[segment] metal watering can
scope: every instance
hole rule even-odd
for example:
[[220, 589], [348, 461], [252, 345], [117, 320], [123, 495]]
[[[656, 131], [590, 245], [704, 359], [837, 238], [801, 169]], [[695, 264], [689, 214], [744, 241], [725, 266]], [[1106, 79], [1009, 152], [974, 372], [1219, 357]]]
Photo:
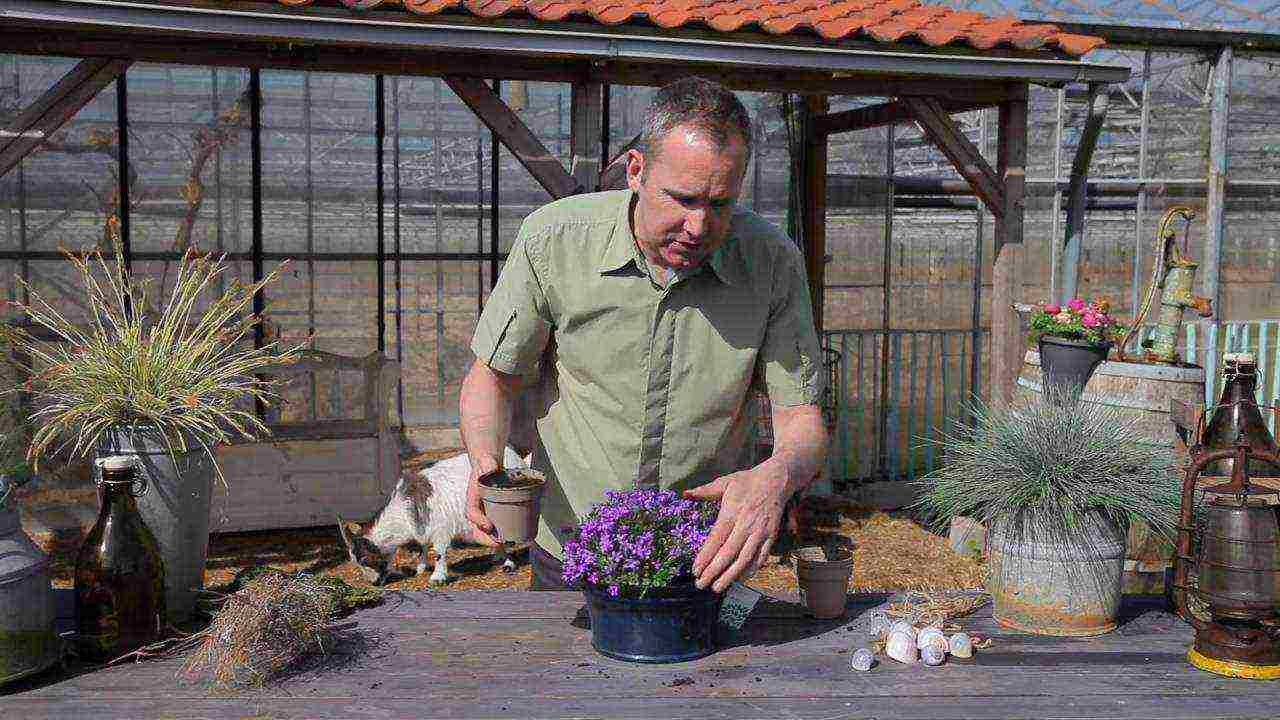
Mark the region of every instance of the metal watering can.
[[55, 629], [54, 597], [51, 585], [51, 561], [22, 530], [17, 510], [12, 500], [13, 491], [20, 483], [12, 476], [0, 475], [0, 686], [46, 669], [61, 659], [62, 641]]

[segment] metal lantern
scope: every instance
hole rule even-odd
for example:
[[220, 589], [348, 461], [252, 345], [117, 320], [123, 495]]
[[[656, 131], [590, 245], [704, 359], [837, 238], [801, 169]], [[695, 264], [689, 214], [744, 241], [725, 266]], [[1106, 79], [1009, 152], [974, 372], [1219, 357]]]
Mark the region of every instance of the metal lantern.
[[[1273, 442], [1251, 443], [1248, 434], [1241, 432], [1230, 447], [1205, 447], [1198, 436], [1183, 483], [1174, 584], [1174, 602], [1179, 614], [1195, 628], [1195, 641], [1187, 657], [1198, 668], [1224, 676], [1264, 679], [1280, 678], [1280, 505], [1280, 491], [1250, 483], [1250, 466], [1262, 462], [1280, 466], [1280, 455]], [[1210, 477], [1214, 463], [1232, 459], [1230, 481], [1201, 489], [1202, 477]], [[1205, 607], [1201, 613], [1191, 612], [1188, 595], [1198, 598]], [[1239, 400], [1252, 404], [1252, 398]]]

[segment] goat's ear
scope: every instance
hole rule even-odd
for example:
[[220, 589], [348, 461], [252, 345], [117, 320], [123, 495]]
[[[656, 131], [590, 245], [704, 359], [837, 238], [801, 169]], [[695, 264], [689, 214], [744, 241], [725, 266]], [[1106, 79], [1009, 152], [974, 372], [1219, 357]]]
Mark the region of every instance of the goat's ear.
[[348, 530], [347, 525], [340, 516], [334, 515], [337, 521], [337, 525], [341, 540], [349, 552], [354, 556], [354, 545]]

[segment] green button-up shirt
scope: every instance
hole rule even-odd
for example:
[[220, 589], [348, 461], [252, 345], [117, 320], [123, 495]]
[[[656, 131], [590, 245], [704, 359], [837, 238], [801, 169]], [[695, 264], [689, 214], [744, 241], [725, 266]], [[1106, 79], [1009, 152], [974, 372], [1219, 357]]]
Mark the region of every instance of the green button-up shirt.
[[785, 406], [819, 403], [824, 381], [801, 252], [780, 230], [750, 211], [736, 211], [726, 241], [695, 271], [660, 284], [636, 243], [630, 224], [631, 190], [573, 196], [542, 207], [526, 219], [478, 323], [472, 343], [473, 352], [497, 372], [534, 375], [542, 361], [546, 394], [536, 412], [539, 441], [532, 465], [548, 476], [537, 543], [559, 557], [562, 537], [609, 491], [640, 486], [682, 490], [747, 467], [748, 391], [753, 386], [765, 388], [771, 402]]

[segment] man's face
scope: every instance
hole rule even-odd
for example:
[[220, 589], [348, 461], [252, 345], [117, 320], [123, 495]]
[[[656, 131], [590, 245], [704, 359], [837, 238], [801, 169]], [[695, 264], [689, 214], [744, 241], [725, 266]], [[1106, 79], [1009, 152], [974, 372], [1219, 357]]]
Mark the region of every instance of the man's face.
[[642, 251], [651, 263], [673, 271], [696, 268], [725, 240], [734, 208], [741, 190], [747, 159], [745, 143], [737, 134], [732, 134], [725, 146], [719, 146], [705, 131], [681, 125], [667, 134], [655, 159], [635, 150], [630, 151], [627, 166], [628, 186], [638, 194], [632, 221], [634, 234]]

